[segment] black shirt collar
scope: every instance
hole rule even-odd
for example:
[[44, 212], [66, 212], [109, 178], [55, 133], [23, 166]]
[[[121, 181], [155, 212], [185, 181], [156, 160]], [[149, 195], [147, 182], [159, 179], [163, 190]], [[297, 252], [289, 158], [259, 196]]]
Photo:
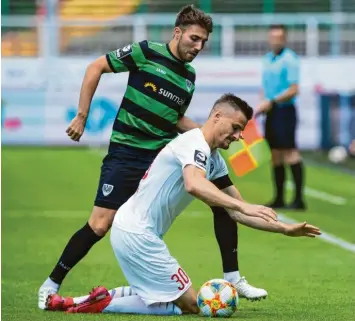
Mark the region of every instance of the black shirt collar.
[[285, 47], [281, 48], [277, 53], [273, 52], [273, 55], [272, 60], [274, 60], [278, 57], [281, 56], [285, 49]]
[[182, 60], [176, 57], [171, 51], [168, 43], [167, 42], [166, 47], [170, 55], [177, 61], [182, 64], [184, 64], [186, 63]]

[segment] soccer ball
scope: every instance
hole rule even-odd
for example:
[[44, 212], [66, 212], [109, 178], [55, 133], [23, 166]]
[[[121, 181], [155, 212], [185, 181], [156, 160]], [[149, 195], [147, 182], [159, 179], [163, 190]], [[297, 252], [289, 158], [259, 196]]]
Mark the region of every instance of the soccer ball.
[[238, 303], [238, 295], [236, 290], [233, 285], [225, 280], [221, 279], [213, 279], [203, 284], [199, 291], [197, 295], [197, 304], [200, 309], [200, 315], [208, 317], [229, 317], [236, 311]]
[[346, 148], [342, 146], [336, 146], [332, 148], [331, 148], [328, 153], [328, 157], [330, 161], [331, 162], [336, 164], [341, 163], [345, 161], [348, 155]]

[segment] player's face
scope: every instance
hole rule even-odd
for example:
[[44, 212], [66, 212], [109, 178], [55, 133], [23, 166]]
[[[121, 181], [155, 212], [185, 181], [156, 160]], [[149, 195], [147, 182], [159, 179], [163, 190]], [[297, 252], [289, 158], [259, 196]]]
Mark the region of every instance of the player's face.
[[232, 142], [237, 141], [241, 138], [242, 131], [243, 131], [247, 123], [247, 119], [243, 112], [239, 110], [235, 111], [235, 110], [231, 108], [226, 112], [222, 113], [216, 127], [216, 137], [215, 141], [217, 142], [217, 148], [228, 149]]
[[280, 28], [281, 29], [271, 29], [269, 32], [269, 44], [272, 51], [277, 52], [281, 50], [285, 45], [286, 43], [286, 34], [284, 30]]
[[192, 25], [184, 29], [176, 28], [180, 30], [178, 30], [179, 38], [177, 48], [178, 53], [181, 59], [186, 62], [191, 62], [199, 53], [203, 49], [205, 44], [208, 40], [209, 33], [202, 27], [198, 25]]

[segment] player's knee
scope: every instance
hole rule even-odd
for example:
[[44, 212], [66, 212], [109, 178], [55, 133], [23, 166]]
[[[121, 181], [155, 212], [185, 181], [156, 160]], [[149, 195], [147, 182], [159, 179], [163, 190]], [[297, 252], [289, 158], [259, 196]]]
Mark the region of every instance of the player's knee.
[[104, 236], [109, 230], [112, 224], [116, 210], [107, 209], [95, 207], [90, 217], [88, 222], [90, 226], [95, 233], [96, 234], [100, 236]]
[[282, 165], [283, 162], [282, 153], [281, 151], [273, 149], [272, 152], [272, 162], [273, 166], [277, 166]]
[[285, 150], [284, 155], [285, 163], [289, 164], [293, 164], [299, 162], [301, 160], [301, 156], [298, 150], [296, 149], [288, 149], [290, 150]]
[[199, 313], [199, 309], [197, 305], [197, 301], [195, 300], [191, 300], [187, 305], [186, 307], [189, 313], [192, 314], [197, 314]]
[[180, 306], [183, 312], [183, 313], [192, 314], [197, 314], [199, 313], [199, 309], [197, 305], [197, 300], [194, 298], [188, 298], [190, 299], [180, 304], [181, 306]]

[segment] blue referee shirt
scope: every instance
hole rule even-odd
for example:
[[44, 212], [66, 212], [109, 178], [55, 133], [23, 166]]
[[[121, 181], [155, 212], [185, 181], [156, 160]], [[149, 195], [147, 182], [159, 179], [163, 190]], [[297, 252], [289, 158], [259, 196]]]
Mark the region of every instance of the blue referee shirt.
[[[275, 55], [274, 52], [269, 52], [264, 56], [263, 61], [262, 83], [265, 99], [271, 100], [275, 98], [284, 92], [293, 84], [298, 84], [299, 80], [299, 60], [295, 52], [285, 47], [278, 55]], [[278, 104], [279, 105], [286, 105], [291, 103], [295, 103], [295, 97], [289, 101]]]

